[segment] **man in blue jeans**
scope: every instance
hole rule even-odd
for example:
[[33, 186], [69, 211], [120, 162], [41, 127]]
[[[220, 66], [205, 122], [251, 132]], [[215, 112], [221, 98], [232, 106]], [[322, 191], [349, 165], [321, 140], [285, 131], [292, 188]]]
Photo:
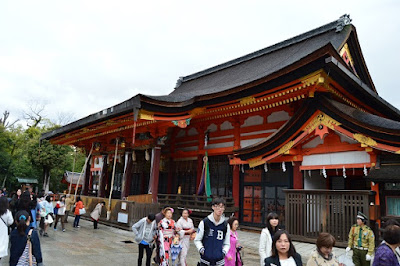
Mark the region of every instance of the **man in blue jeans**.
[[151, 246], [154, 240], [154, 237], [156, 233], [157, 226], [155, 220], [155, 214], [149, 214], [148, 216], [143, 218], [136, 223], [132, 226], [132, 230], [135, 234], [135, 240], [139, 245], [139, 252], [138, 263], [137, 265], [141, 266], [143, 257], [144, 250], [146, 250], [146, 266], [150, 266], [152, 251]]
[[214, 198], [212, 202], [212, 206], [213, 212], [200, 222], [198, 227], [198, 231], [196, 236], [194, 242], [200, 254], [200, 265], [225, 265], [224, 257], [228, 252], [230, 248], [230, 229], [229, 225], [226, 221], [225, 217], [223, 213], [225, 209], [226, 201], [222, 198]]

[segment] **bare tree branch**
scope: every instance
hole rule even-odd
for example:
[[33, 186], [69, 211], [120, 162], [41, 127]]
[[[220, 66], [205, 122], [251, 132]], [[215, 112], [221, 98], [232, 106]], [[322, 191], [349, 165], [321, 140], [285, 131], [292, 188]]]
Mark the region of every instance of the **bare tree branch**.
[[11, 123], [8, 121], [7, 121], [9, 117], [10, 113], [9, 111], [5, 110], [3, 114], [3, 115], [2, 119], [0, 116], [0, 126], [1, 124], [4, 128], [8, 129], [6, 128], [11, 128], [15, 123], [19, 121], [19, 119], [18, 119]]
[[28, 110], [24, 110], [23, 112], [23, 116], [24, 118], [27, 122], [27, 126], [30, 127], [36, 127], [43, 122], [44, 122], [45, 116], [44, 111], [47, 104], [47, 103], [41, 100], [35, 99], [36, 100], [31, 100], [28, 104]]
[[59, 112], [58, 111], [57, 116], [55, 121], [56, 125], [62, 126], [72, 122], [72, 121], [76, 120], [74, 115], [73, 113], [65, 112]]

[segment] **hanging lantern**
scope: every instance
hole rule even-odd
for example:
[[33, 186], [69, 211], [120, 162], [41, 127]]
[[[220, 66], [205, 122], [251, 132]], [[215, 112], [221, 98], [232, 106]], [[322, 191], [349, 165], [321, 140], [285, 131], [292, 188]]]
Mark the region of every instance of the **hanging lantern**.
[[145, 154], [145, 160], [148, 161], [150, 160], [150, 155], [148, 149], [146, 149]]
[[94, 147], [95, 151], [99, 151], [101, 146], [101, 144], [97, 142], [95, 144], [94, 142]]
[[244, 173], [245, 172], [243, 163], [241, 169], [242, 173]]
[[135, 162], [136, 162], [136, 154], [134, 150], [132, 152], [132, 161]]
[[308, 174], [310, 178], [311, 176], [311, 170], [308, 170]]
[[267, 161], [264, 165], [264, 168], [265, 172], [269, 172], [268, 171]]
[[365, 176], [369, 175], [368, 174], [368, 172], [366, 166], [364, 165], [363, 171]]
[[126, 146], [125, 140], [123, 139], [122, 138], [120, 146], [121, 148], [125, 148]]
[[282, 162], [282, 168], [283, 172], [286, 172], [286, 167], [285, 162]]
[[325, 167], [323, 167], [322, 172], [322, 173], [325, 179], [326, 177], [327, 179], [327, 175]]
[[346, 170], [344, 166], [343, 167], [343, 177], [346, 178], [347, 178], [346, 174]]

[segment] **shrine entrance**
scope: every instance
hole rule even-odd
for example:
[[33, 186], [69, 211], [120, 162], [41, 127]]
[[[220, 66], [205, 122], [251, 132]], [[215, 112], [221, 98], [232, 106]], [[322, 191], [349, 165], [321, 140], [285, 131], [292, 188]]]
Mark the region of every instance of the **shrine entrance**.
[[280, 224], [284, 226], [285, 222], [285, 194], [282, 190], [292, 187], [292, 180], [293, 170], [291, 165], [287, 164], [285, 173], [281, 168], [281, 164], [270, 164], [267, 168], [267, 173], [263, 167], [257, 167], [253, 169], [247, 169], [241, 172], [241, 187], [240, 214], [241, 212], [240, 221], [243, 225], [258, 226], [256, 227], [266, 226], [266, 218], [269, 212], [276, 212], [279, 216]]

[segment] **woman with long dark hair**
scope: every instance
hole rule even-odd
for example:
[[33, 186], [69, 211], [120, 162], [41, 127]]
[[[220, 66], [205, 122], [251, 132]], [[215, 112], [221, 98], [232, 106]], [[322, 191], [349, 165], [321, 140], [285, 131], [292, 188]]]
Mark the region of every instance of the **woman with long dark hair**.
[[30, 258], [37, 263], [38, 266], [42, 265], [42, 256], [39, 238], [37, 231], [30, 227], [30, 217], [28, 211], [23, 210], [16, 213], [15, 220], [17, 224], [17, 228], [12, 231], [10, 237], [11, 246], [10, 249], [10, 266], [18, 265], [16, 264], [21, 263], [28, 263]]
[[272, 245], [272, 251], [271, 256], [265, 259], [265, 266], [302, 266], [301, 256], [297, 253], [289, 235], [287, 231], [283, 230], [278, 230], [274, 235]]
[[17, 209], [17, 211], [24, 210], [28, 212], [31, 218], [31, 226], [34, 221], [36, 221], [36, 220], [32, 213], [32, 209], [35, 209], [36, 207], [36, 203], [33, 202], [31, 194], [27, 190], [23, 192], [20, 198], [19, 203]]
[[259, 245], [260, 265], [264, 265], [264, 261], [267, 257], [271, 256], [272, 246], [272, 240], [274, 235], [279, 229], [279, 217], [277, 213], [273, 212], [272, 212], [267, 215], [266, 222], [266, 226], [262, 231], [260, 237]]
[[8, 232], [8, 227], [12, 225], [14, 221], [12, 215], [11, 211], [7, 208], [9, 208], [9, 203], [7, 197], [2, 196], [4, 197], [0, 197], [0, 250], [0, 259], [8, 255], [8, 245], [9, 241]]
[[80, 210], [84, 208], [84, 206], [83, 202], [82, 202], [80, 197], [78, 196], [76, 200], [75, 211], [74, 210], [75, 217], [73, 225], [73, 227], [78, 228], [80, 227], [79, 224], [81, 214]]

